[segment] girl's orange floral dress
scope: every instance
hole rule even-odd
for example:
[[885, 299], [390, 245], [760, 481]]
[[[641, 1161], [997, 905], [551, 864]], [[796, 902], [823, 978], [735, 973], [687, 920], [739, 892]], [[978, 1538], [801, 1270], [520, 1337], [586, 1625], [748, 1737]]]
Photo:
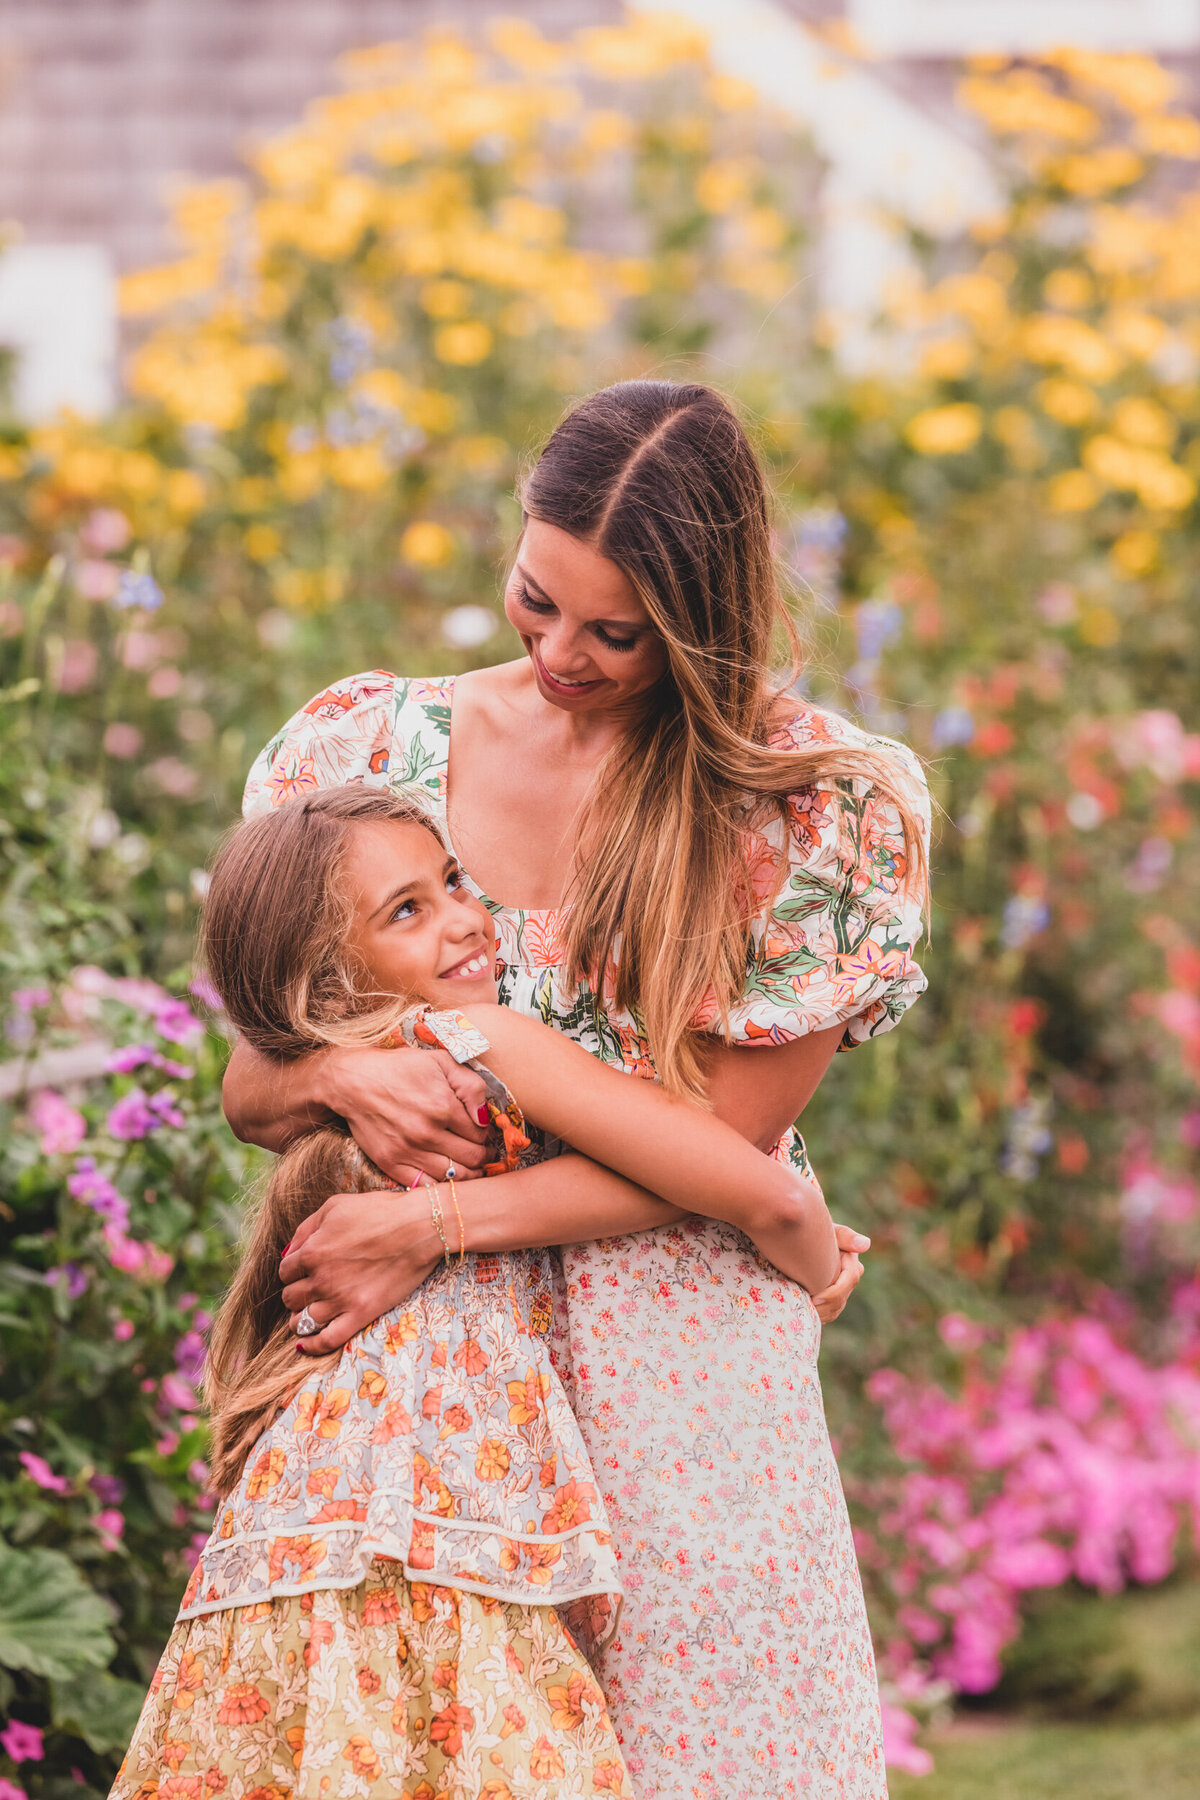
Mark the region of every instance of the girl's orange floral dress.
[[[431, 1277], [410, 1300], [355, 1336], [335, 1362], [319, 1365], [254, 1444], [237, 1487], [219, 1507], [113, 1791], [113, 1800], [324, 1800], [520, 1800], [537, 1795], [629, 1795], [624, 1765], [602, 1694], [584, 1653], [611, 1638], [621, 1597], [612, 1539], [585, 1444], [548, 1355], [553, 1276], [544, 1251], [465, 1259]], [[460, 1016], [422, 1010], [401, 1027], [411, 1043], [440, 1045], [465, 1063], [487, 1051], [486, 1041]], [[507, 1090], [480, 1066], [489, 1088], [498, 1159], [513, 1166], [537, 1156]]]
[[[850, 1525], [826, 1426], [818, 1368], [820, 1325], [808, 1294], [763, 1263], [746, 1237], [719, 1223], [696, 1219], [653, 1233], [566, 1248], [557, 1309], [555, 1358], [592, 1456], [615, 1537], [625, 1598], [619, 1628], [597, 1663], [640, 1800], [886, 1800], [875, 1667]], [[742, 1000], [730, 1011], [733, 1040], [748, 1045], [780, 1044], [840, 1024], [847, 1050], [891, 1029], [926, 986], [913, 953], [922, 931], [919, 908], [904, 889], [904, 839], [896, 809], [860, 782], [819, 785], [790, 797], [788, 822], [745, 837], [759, 902]], [[359, 779], [419, 796], [445, 833], [453, 680], [408, 680], [375, 670], [337, 683], [312, 699], [266, 747], [249, 774], [247, 813], [297, 793]], [[654, 1067], [638, 1020], [566, 980], [561, 912], [508, 909], [481, 895], [495, 916], [505, 1002], [562, 1030], [607, 1062], [652, 1079]], [[918, 764], [904, 748], [802, 703], [773, 740], [783, 747], [867, 742], [891, 757], [928, 829], [928, 802]], [[809, 1173], [803, 1140], [788, 1131], [773, 1153]]]

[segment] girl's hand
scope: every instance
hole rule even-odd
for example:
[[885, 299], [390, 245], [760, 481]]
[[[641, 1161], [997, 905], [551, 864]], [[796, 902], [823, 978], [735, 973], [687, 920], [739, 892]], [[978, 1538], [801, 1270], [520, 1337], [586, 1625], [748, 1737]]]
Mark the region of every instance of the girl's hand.
[[409, 1298], [440, 1262], [444, 1249], [434, 1227], [428, 1195], [420, 1189], [412, 1194], [388, 1192], [334, 1195], [302, 1222], [280, 1264], [284, 1305], [293, 1317], [306, 1307], [322, 1329], [315, 1335], [296, 1339], [301, 1350], [311, 1355], [340, 1348], [357, 1332]]
[[359, 1050], [338, 1049], [327, 1057], [326, 1070], [328, 1102], [347, 1123], [360, 1148], [387, 1174], [410, 1188], [421, 1173], [439, 1181], [452, 1163], [458, 1180], [479, 1176], [486, 1160], [487, 1119], [486, 1090], [482, 1078], [441, 1050], [368, 1048]]
[[871, 1239], [844, 1225], [834, 1225], [840, 1263], [839, 1273], [831, 1285], [813, 1297], [813, 1302], [823, 1324], [830, 1323], [839, 1317], [865, 1271], [859, 1253], [869, 1250]]

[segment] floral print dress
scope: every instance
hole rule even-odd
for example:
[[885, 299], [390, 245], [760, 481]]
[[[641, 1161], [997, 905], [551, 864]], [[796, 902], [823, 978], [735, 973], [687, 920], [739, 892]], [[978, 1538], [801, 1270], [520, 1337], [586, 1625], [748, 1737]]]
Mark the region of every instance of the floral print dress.
[[[544, 1251], [462, 1257], [312, 1370], [256, 1442], [199, 1558], [112, 1795], [114, 1800], [248, 1800], [458, 1800], [552, 1795], [629, 1795], [628, 1779], [604, 1700], [585, 1655], [610, 1639], [619, 1613], [620, 1579], [589, 1455], [547, 1351], [553, 1316], [551, 1260]], [[497, 1168], [523, 1166], [539, 1155], [507, 1090], [476, 1061], [488, 1043], [461, 1015], [419, 1009], [401, 1025], [408, 1043], [443, 1047], [486, 1079]]]
[[[875, 1667], [849, 1522], [825, 1420], [817, 1364], [821, 1326], [807, 1293], [772, 1270], [737, 1230], [699, 1217], [662, 1230], [565, 1249], [556, 1323], [556, 1359], [596, 1470], [613, 1530], [625, 1600], [618, 1631], [597, 1662], [635, 1789], [643, 1800], [882, 1800], [886, 1794]], [[746, 849], [759, 900], [743, 993], [729, 1020], [734, 1042], [769, 1046], [841, 1024], [845, 1049], [890, 1030], [926, 986], [913, 952], [922, 931], [918, 905], [904, 892], [904, 839], [896, 807], [860, 782], [819, 785], [791, 796], [787, 821], [747, 835]], [[308, 790], [362, 778], [420, 796], [444, 833], [453, 680], [404, 680], [376, 670], [337, 683], [312, 699], [264, 749], [248, 777], [248, 814]], [[637, 1020], [567, 982], [561, 912], [509, 909], [480, 894], [495, 916], [504, 1002], [564, 1031], [603, 1060], [650, 1079], [654, 1064]], [[868, 744], [890, 756], [928, 830], [928, 798], [916, 759], [891, 740], [870, 739], [843, 719], [800, 705], [772, 740], [782, 748]], [[789, 1130], [773, 1154], [808, 1172], [804, 1142]]]

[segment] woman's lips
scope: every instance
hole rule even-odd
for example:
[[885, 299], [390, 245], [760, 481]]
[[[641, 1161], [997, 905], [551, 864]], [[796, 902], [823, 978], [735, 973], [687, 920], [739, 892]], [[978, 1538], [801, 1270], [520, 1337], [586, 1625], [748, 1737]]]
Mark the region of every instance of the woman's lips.
[[539, 655], [535, 650], [534, 655], [538, 673], [549, 689], [565, 697], [576, 697], [589, 693], [603, 684], [599, 679], [578, 683], [563, 682], [551, 674]]

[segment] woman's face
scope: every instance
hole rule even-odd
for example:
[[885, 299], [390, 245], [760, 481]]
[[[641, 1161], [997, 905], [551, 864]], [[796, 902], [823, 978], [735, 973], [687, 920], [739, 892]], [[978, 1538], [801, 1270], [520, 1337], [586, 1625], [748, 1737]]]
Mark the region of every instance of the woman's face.
[[380, 820], [352, 825], [353, 843], [346, 870], [356, 889], [348, 944], [377, 990], [389, 994], [413, 994], [437, 1007], [451, 1009], [469, 1002], [496, 1000], [494, 926], [489, 910], [466, 888], [456, 860], [445, 851], [431, 832], [416, 824]]
[[519, 554], [505, 594], [505, 611], [529, 655], [541, 696], [556, 707], [574, 713], [609, 710], [623, 706], [654, 686], [667, 668], [667, 651], [632, 583], [617, 565], [565, 531], [535, 519], [526, 523]]

